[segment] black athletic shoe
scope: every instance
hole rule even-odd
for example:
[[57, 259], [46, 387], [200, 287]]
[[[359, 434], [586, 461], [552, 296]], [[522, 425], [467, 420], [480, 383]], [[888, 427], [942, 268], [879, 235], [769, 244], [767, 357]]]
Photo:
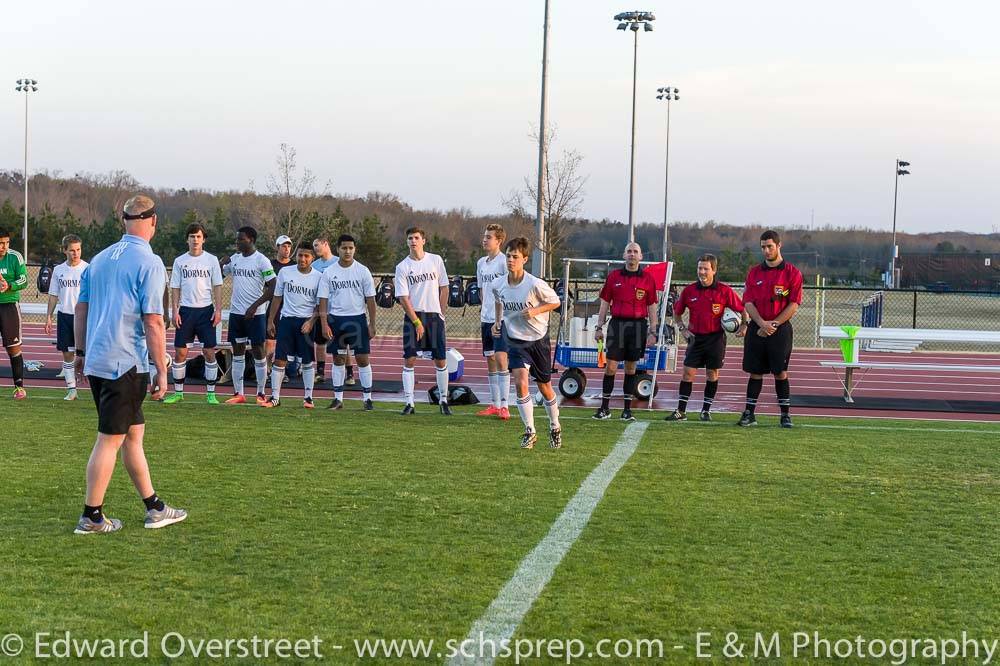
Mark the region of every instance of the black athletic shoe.
[[793, 424], [790, 415], [786, 414], [782, 414], [780, 418], [780, 428], [792, 428]]
[[699, 416], [699, 420], [703, 422], [708, 422], [712, 421], [710, 411], [701, 411]]
[[373, 401], [369, 399], [364, 401], [363, 406], [363, 410], [366, 411], [373, 411], [374, 409]]
[[668, 422], [683, 421], [687, 420], [687, 416], [686, 413], [678, 410], [676, 410], [669, 414], [663, 419]]
[[521, 449], [533, 449], [535, 444], [537, 441], [537, 434], [533, 431], [525, 431], [521, 439], [520, 446]]
[[562, 446], [561, 429], [552, 429], [549, 433], [549, 442], [550, 448], [555, 449], [560, 449]]
[[332, 410], [339, 410], [343, 408], [343, 403], [341, 400], [334, 398], [328, 406], [327, 409]]
[[412, 415], [416, 413], [415, 410], [414, 405], [408, 404], [402, 409], [401, 415]]
[[620, 419], [621, 421], [628, 422], [634, 421], [636, 420], [632, 413], [630, 409], [625, 409], [621, 412]]
[[445, 416], [451, 416], [452, 412], [447, 402], [440, 402], [439, 405], [440, 413]]
[[742, 414], [740, 419], [737, 424], [738, 426], [742, 427], [757, 426], [757, 421], [754, 413], [749, 410], [745, 410]]
[[593, 419], [598, 420], [605, 420], [609, 419], [611, 415], [610, 410], [603, 408], [599, 408], [592, 417]]

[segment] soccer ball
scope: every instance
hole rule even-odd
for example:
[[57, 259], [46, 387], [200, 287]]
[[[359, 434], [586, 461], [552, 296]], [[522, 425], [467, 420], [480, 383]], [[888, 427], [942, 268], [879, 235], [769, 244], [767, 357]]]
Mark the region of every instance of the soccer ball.
[[734, 333], [739, 329], [741, 322], [741, 315], [727, 307], [724, 311], [721, 320], [721, 325], [724, 330], [729, 333]]

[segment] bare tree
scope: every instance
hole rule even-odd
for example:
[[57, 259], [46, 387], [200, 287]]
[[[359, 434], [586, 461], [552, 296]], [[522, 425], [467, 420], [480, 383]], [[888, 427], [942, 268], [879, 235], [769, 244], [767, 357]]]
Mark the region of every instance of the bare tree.
[[[589, 178], [581, 173], [583, 156], [575, 149], [565, 149], [556, 160], [546, 159], [544, 208], [545, 212], [545, 242], [542, 248], [547, 258], [547, 265], [542, 272], [547, 276], [553, 275], [553, 263], [556, 256], [561, 255], [570, 234], [573, 220], [580, 210], [584, 199], [584, 186]], [[525, 176], [523, 189], [513, 190], [500, 201], [514, 218], [526, 222], [534, 219], [537, 199], [537, 185], [534, 179]], [[555, 136], [555, 129], [547, 131], [545, 150], [547, 155]], [[538, 133], [536, 129], [530, 136], [537, 145]]]
[[[331, 184], [329, 180], [324, 186], [323, 192], [317, 193], [315, 189], [316, 177], [310, 169], [306, 168], [299, 171], [296, 148], [282, 142], [276, 161], [278, 172], [267, 175], [266, 184], [266, 193], [270, 207], [269, 211], [256, 211], [261, 217], [264, 234], [274, 237], [285, 233], [297, 243], [302, 239], [309, 225], [307, 218], [309, 212], [317, 212], [316, 202], [319, 197], [329, 193]], [[250, 189], [255, 189], [251, 180]]]

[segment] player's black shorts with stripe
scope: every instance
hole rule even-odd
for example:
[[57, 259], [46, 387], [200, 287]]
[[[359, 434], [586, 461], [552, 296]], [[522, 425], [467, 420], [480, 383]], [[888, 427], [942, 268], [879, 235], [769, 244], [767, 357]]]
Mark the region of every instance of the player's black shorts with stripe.
[[547, 336], [535, 341], [525, 341], [507, 336], [505, 331], [505, 341], [508, 348], [509, 370], [525, 368], [529, 369], [529, 374], [539, 383], [547, 383], [551, 382], [552, 366], [552, 359], [550, 342]]
[[683, 365], [690, 368], [722, 369], [726, 352], [726, 338], [723, 330], [718, 332], [693, 336], [688, 342]]
[[22, 344], [22, 338], [21, 327], [22, 321], [19, 303], [0, 303], [0, 340], [4, 347], [12, 347]]
[[648, 334], [648, 321], [644, 319], [621, 319], [612, 317], [608, 325], [606, 335], [606, 354], [610, 360], [635, 362], [640, 360], [644, 357], [646, 348], [646, 341]]
[[778, 374], [787, 370], [793, 345], [793, 333], [791, 325], [787, 323], [780, 325], [771, 336], [763, 337], [758, 335], [759, 327], [755, 322], [751, 321], [748, 327], [744, 343], [744, 352], [742, 366], [744, 372], [752, 374]]
[[75, 351], [74, 315], [61, 312], [57, 312], [56, 344], [57, 350], [64, 352]]
[[418, 340], [416, 336], [416, 330], [412, 322], [404, 317], [403, 326], [403, 358], [417, 357], [417, 351], [429, 351], [435, 360], [446, 360], [446, 348], [445, 321], [439, 313], [416, 312], [417, 317], [422, 321], [424, 329], [424, 335]]
[[356, 355], [366, 355], [370, 353], [370, 342], [368, 320], [365, 314], [349, 316], [342, 316], [328, 315], [327, 320], [333, 336], [327, 343], [327, 352], [336, 355], [346, 354], [349, 349]]
[[174, 341], [174, 348], [180, 348], [187, 347], [196, 340], [200, 341], [205, 349], [214, 349], [217, 345], [217, 337], [216, 328], [212, 323], [214, 312], [214, 305], [199, 308], [184, 306], [179, 307], [179, 313], [181, 320], [181, 324], [176, 331]]
[[146, 396], [150, 373], [139, 373], [136, 367], [132, 367], [128, 372], [114, 380], [88, 375], [88, 379], [98, 414], [98, 431], [103, 434], [112, 435], [126, 435], [131, 426], [144, 423], [142, 404]]
[[505, 324], [501, 322], [501, 336], [496, 338], [493, 334], [493, 323], [481, 322], [481, 339], [484, 358], [492, 356], [497, 352], [506, 353], [509, 351], [506, 345], [505, 336]]
[[228, 338], [231, 343], [236, 343], [249, 344], [253, 346], [263, 345], [266, 338], [267, 321], [264, 314], [255, 315], [248, 321], [243, 314], [237, 314], [231, 313], [229, 317]]
[[298, 360], [305, 364], [312, 363], [315, 359], [314, 345], [311, 334], [302, 333], [302, 327], [309, 319], [304, 317], [288, 317], [282, 316], [276, 327], [276, 348], [275, 359]]

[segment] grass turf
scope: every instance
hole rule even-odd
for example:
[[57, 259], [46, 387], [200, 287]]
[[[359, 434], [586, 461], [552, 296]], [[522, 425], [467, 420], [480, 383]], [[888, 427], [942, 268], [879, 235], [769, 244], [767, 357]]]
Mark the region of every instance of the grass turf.
[[[293, 399], [278, 409], [208, 407], [197, 398], [176, 406], [147, 405], [147, 450], [155, 486], [167, 501], [192, 511], [186, 523], [159, 531], [142, 530], [142, 506], [120, 466], [109, 490], [105, 511], [126, 521], [117, 535], [81, 537], [70, 534], [82, 504], [85, 467], [96, 421], [89, 395], [71, 405], [57, 400], [62, 392], [35, 390], [25, 403], [5, 403], [3, 411], [16, 436], [7, 436], [1, 474], [7, 520], [0, 538], [9, 583], [0, 599], [1, 631], [67, 631], [90, 637], [131, 638], [149, 629], [154, 639], [172, 630], [193, 638], [322, 636], [326, 646], [369, 637], [461, 639], [622, 432], [622, 425], [567, 418], [563, 451], [518, 451], [519, 424], [472, 418], [470, 407], [448, 421], [427, 405], [413, 418], [398, 417], [395, 404], [365, 415], [352, 400], [343, 412], [303, 411]], [[871, 424], [864, 421], [800, 419], [794, 431], [734, 429], [728, 422], [651, 424], [637, 452], [615, 479], [587, 526], [514, 638], [658, 638], [668, 645], [670, 659], [690, 660], [695, 632], [819, 630], [837, 636], [997, 635], [995, 603], [1000, 587], [993, 544], [1000, 525], [999, 425], [876, 422], [875, 429], [840, 429]], [[353, 652], [325, 649], [327, 659], [356, 662]], [[582, 410], [565, 410], [568, 416], [590, 416]]]

